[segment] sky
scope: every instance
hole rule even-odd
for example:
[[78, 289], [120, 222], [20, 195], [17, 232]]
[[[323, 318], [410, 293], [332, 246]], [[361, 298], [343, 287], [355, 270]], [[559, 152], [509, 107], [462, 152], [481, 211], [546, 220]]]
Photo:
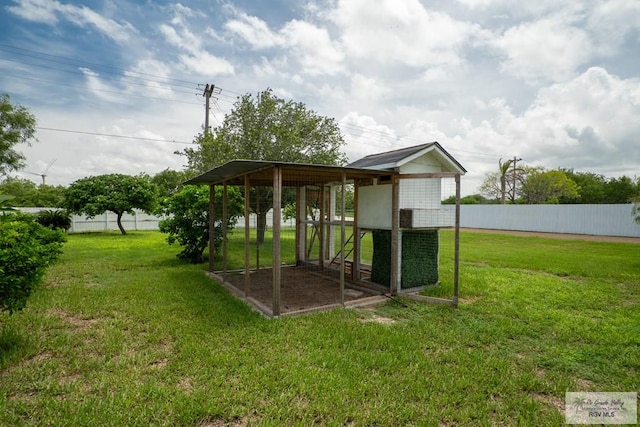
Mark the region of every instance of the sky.
[[53, 185], [67, 185], [83, 177], [109, 173], [154, 174], [168, 168], [181, 171], [186, 159], [175, 153], [188, 147], [205, 126], [204, 83], [216, 85], [210, 112], [210, 126], [219, 125], [241, 95], [271, 88], [277, 97], [302, 102], [320, 115], [336, 118], [346, 142], [345, 151], [351, 162], [365, 155], [437, 141], [469, 171], [462, 180], [462, 195], [476, 193], [487, 172], [498, 171], [498, 161], [516, 157], [525, 165], [588, 171], [611, 177], [640, 175], [640, 0], [523, 0], [201, 0], [184, 2], [109, 0], [1, 0], [0, 5], [0, 92], [9, 93], [13, 102], [25, 106], [37, 117], [37, 142], [16, 147], [26, 155], [27, 168], [15, 175]]

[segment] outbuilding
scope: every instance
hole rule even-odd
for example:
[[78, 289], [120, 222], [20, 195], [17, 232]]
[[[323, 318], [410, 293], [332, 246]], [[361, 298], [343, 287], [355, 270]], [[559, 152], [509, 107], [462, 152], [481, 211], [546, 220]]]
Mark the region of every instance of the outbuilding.
[[[210, 186], [210, 218], [209, 273], [231, 291], [267, 316], [289, 315], [340, 306], [346, 307], [373, 303], [400, 293], [416, 298], [457, 305], [458, 293], [460, 177], [467, 172], [438, 142], [420, 145], [367, 156], [344, 167], [267, 161], [235, 160], [214, 168], [190, 180], [187, 184], [205, 184]], [[452, 256], [452, 295], [450, 299], [436, 299], [417, 296], [417, 291], [440, 282], [441, 229], [450, 229]], [[226, 224], [227, 196], [229, 186], [241, 187], [245, 201], [245, 214], [231, 233], [222, 226], [222, 245], [219, 255], [214, 248], [215, 223]], [[234, 242], [243, 241], [244, 262], [229, 259], [231, 236]], [[214, 218], [215, 186], [223, 186], [222, 218]], [[454, 195], [455, 205], [442, 205], [445, 195]], [[268, 222], [261, 224], [265, 209], [269, 211]], [[283, 226], [283, 211], [292, 217]], [[262, 225], [259, 232], [252, 224]]]

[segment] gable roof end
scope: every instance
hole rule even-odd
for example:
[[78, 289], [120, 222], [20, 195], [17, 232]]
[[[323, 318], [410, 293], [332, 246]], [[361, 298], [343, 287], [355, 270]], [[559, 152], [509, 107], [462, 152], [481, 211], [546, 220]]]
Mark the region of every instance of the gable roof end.
[[418, 158], [434, 150], [439, 154], [438, 158], [442, 161], [452, 170], [464, 174], [467, 170], [454, 158], [437, 142], [432, 142], [419, 145], [366, 156], [348, 165], [348, 167], [353, 167], [380, 170], [397, 168]]

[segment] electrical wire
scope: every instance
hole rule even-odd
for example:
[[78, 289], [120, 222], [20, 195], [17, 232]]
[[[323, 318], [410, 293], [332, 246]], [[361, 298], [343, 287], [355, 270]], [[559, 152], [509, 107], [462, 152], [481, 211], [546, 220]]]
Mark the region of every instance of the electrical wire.
[[75, 130], [55, 128], [45, 127], [41, 127], [37, 126], [36, 129], [41, 130], [61, 132], [77, 134], [81, 134], [97, 136], [103, 136], [107, 137], [128, 139], [149, 141], [160, 142], [164, 142], [180, 144], [186, 144], [190, 145], [194, 142], [188, 142], [172, 140], [167, 140], [156, 138], [137, 137], [131, 136], [111, 134]]
[[[88, 68], [91, 66], [109, 74], [126, 74], [127, 77], [160, 84], [172, 84], [178, 87], [196, 87], [202, 84], [146, 73], [131, 71], [103, 64], [82, 61], [72, 58], [50, 54], [34, 50], [16, 47], [0, 43], [0, 51], [6, 52], [40, 60], [78, 67]], [[391, 135], [387, 132], [341, 121], [337, 121], [341, 130], [354, 138], [367, 140], [375, 145], [387, 148], [384, 140], [391, 142], [403, 141], [421, 144], [425, 140]], [[141, 94], [130, 94], [111, 90], [95, 88], [91, 90], [120, 95], [142, 97], [155, 100], [196, 105], [202, 105], [198, 103], [155, 97], [151, 97]], [[232, 90], [216, 86], [219, 91], [215, 100], [227, 102], [231, 104], [242, 94]], [[87, 75], [77, 70], [66, 70], [41, 64], [19, 61], [14, 59], [2, 58], [3, 60], [74, 74]], [[84, 87], [37, 78], [4, 74], [0, 73], [0, 75], [11, 78], [17, 78], [49, 83], [64, 86], [85, 89]], [[464, 153], [494, 158], [504, 157], [503, 155], [470, 151], [450, 147], [449, 151]], [[147, 84], [113, 77], [98, 75], [93, 77], [100, 79], [119, 81], [129, 84], [147, 86]], [[181, 90], [162, 88], [179, 93], [194, 93]], [[215, 114], [211, 113], [219, 125], [220, 123]], [[222, 112], [219, 104], [215, 102], [216, 107]], [[185, 83], [192, 86], [184, 86]]]

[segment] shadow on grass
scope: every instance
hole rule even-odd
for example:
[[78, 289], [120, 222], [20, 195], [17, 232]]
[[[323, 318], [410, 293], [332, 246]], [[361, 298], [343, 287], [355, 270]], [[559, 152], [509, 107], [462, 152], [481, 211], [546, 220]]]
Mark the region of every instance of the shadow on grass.
[[222, 327], [235, 328], [266, 321], [264, 317], [254, 311], [246, 304], [232, 295], [218, 283], [207, 276], [203, 267], [202, 271], [194, 269], [188, 271], [182, 270], [173, 271], [168, 274], [168, 278], [175, 283], [174, 289], [179, 292], [183, 301], [188, 305], [190, 317], [202, 322], [202, 326], [206, 328], [213, 327]]
[[0, 325], [0, 370], [24, 358], [28, 354], [30, 347], [28, 340], [26, 338], [11, 327]]

